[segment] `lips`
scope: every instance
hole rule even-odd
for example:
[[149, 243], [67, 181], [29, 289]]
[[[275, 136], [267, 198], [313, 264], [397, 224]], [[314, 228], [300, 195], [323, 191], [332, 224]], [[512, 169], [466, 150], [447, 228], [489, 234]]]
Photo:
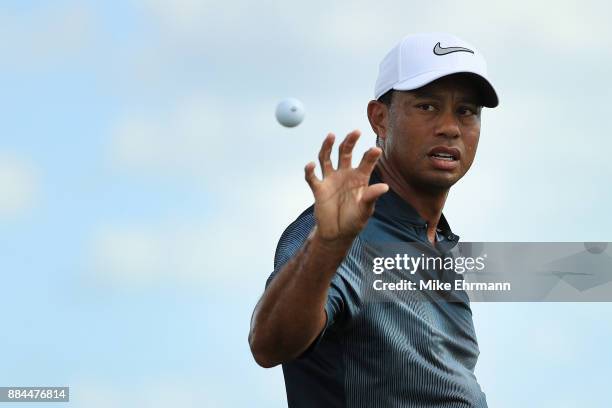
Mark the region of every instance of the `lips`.
[[429, 151], [428, 155], [435, 158], [443, 160], [452, 161], [456, 161], [460, 159], [460, 153], [459, 149], [451, 147], [441, 146], [436, 146]]
[[458, 166], [461, 153], [460, 153], [459, 149], [450, 147], [442, 146], [436, 146], [429, 151], [428, 156], [431, 160], [433, 167], [439, 170], [454, 170]]

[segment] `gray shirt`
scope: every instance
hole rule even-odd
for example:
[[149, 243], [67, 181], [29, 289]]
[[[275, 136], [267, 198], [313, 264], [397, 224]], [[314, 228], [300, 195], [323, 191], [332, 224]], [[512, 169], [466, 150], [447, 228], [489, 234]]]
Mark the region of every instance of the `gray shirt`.
[[[453, 271], [426, 270], [411, 274], [404, 270], [386, 271], [380, 275], [372, 273], [372, 260], [376, 257], [407, 253], [412, 256], [453, 256], [459, 237], [452, 233], [444, 215], [438, 225], [438, 242], [433, 246], [426, 237], [427, 224], [410, 205], [390, 190], [377, 201], [375, 212], [356, 240], [331, 281], [325, 306], [327, 321], [325, 328], [309, 348], [299, 357], [282, 365], [289, 407], [401, 407], [478, 408], [487, 407], [486, 399], [473, 373], [479, 353], [468, 296], [462, 291], [440, 292], [432, 291], [405, 291], [374, 290], [374, 281], [394, 282], [429, 279], [452, 281], [458, 277]], [[275, 259], [275, 268], [265, 286], [301, 246], [315, 224], [312, 206], [305, 211], [285, 230], [278, 244]], [[379, 182], [379, 176], [374, 172], [370, 183]]]

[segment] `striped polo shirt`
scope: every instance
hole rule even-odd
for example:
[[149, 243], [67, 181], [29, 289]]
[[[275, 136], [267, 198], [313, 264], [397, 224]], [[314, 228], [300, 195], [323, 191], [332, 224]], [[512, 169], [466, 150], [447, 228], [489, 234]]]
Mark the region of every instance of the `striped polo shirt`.
[[[325, 306], [327, 322], [319, 336], [300, 357], [282, 364], [289, 408], [334, 407], [387, 407], [478, 408], [487, 407], [486, 398], [473, 373], [479, 353], [468, 296], [462, 291], [445, 292], [413, 290], [407, 291], [375, 290], [383, 282], [431, 279], [450, 282], [458, 276], [452, 271], [429, 270], [410, 273], [405, 270], [386, 271], [381, 274], [373, 273], [372, 263], [375, 257], [391, 257], [399, 253], [414, 256], [456, 256], [458, 236], [453, 234], [443, 214], [438, 224], [437, 241], [433, 246], [426, 236], [427, 223], [412, 207], [391, 189], [377, 200], [374, 214], [356, 239], [331, 281]], [[282, 267], [299, 249], [315, 225], [313, 206], [302, 213], [283, 233], [278, 244], [274, 261], [274, 270], [266, 283], [266, 287]], [[379, 182], [380, 178], [375, 170], [369, 183]]]

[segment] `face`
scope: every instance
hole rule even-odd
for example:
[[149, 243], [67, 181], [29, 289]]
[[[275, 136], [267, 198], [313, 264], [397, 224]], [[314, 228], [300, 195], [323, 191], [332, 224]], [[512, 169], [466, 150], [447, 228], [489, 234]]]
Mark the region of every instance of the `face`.
[[432, 191], [448, 190], [451, 186], [464, 176], [473, 163], [479, 139], [481, 105], [476, 91], [470, 79], [456, 74], [442, 78], [414, 91], [395, 91], [390, 108], [379, 102], [373, 100], [368, 107], [368, 115], [373, 128], [380, 138], [385, 164], [415, 188]]

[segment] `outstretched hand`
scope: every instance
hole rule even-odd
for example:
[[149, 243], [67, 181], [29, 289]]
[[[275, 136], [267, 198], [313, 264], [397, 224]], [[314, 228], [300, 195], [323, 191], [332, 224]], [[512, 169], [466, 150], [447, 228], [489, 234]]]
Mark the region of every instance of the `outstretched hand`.
[[315, 175], [314, 170], [316, 166], [314, 162], [308, 163], [305, 168], [305, 177], [314, 195], [315, 201], [314, 208], [317, 232], [320, 238], [328, 242], [347, 243], [352, 242], [366, 224], [368, 219], [373, 213], [376, 200], [383, 194], [388, 191], [388, 185], [384, 183], [369, 185], [369, 178], [382, 151], [379, 147], [374, 147], [365, 152], [358, 167], [352, 169], [352, 151], [360, 135], [360, 130], [354, 130], [348, 134], [339, 147], [339, 156], [337, 169], [333, 168], [330, 156], [335, 137], [333, 133], [328, 134], [324, 140], [319, 155], [319, 160], [322, 171], [322, 180]]

